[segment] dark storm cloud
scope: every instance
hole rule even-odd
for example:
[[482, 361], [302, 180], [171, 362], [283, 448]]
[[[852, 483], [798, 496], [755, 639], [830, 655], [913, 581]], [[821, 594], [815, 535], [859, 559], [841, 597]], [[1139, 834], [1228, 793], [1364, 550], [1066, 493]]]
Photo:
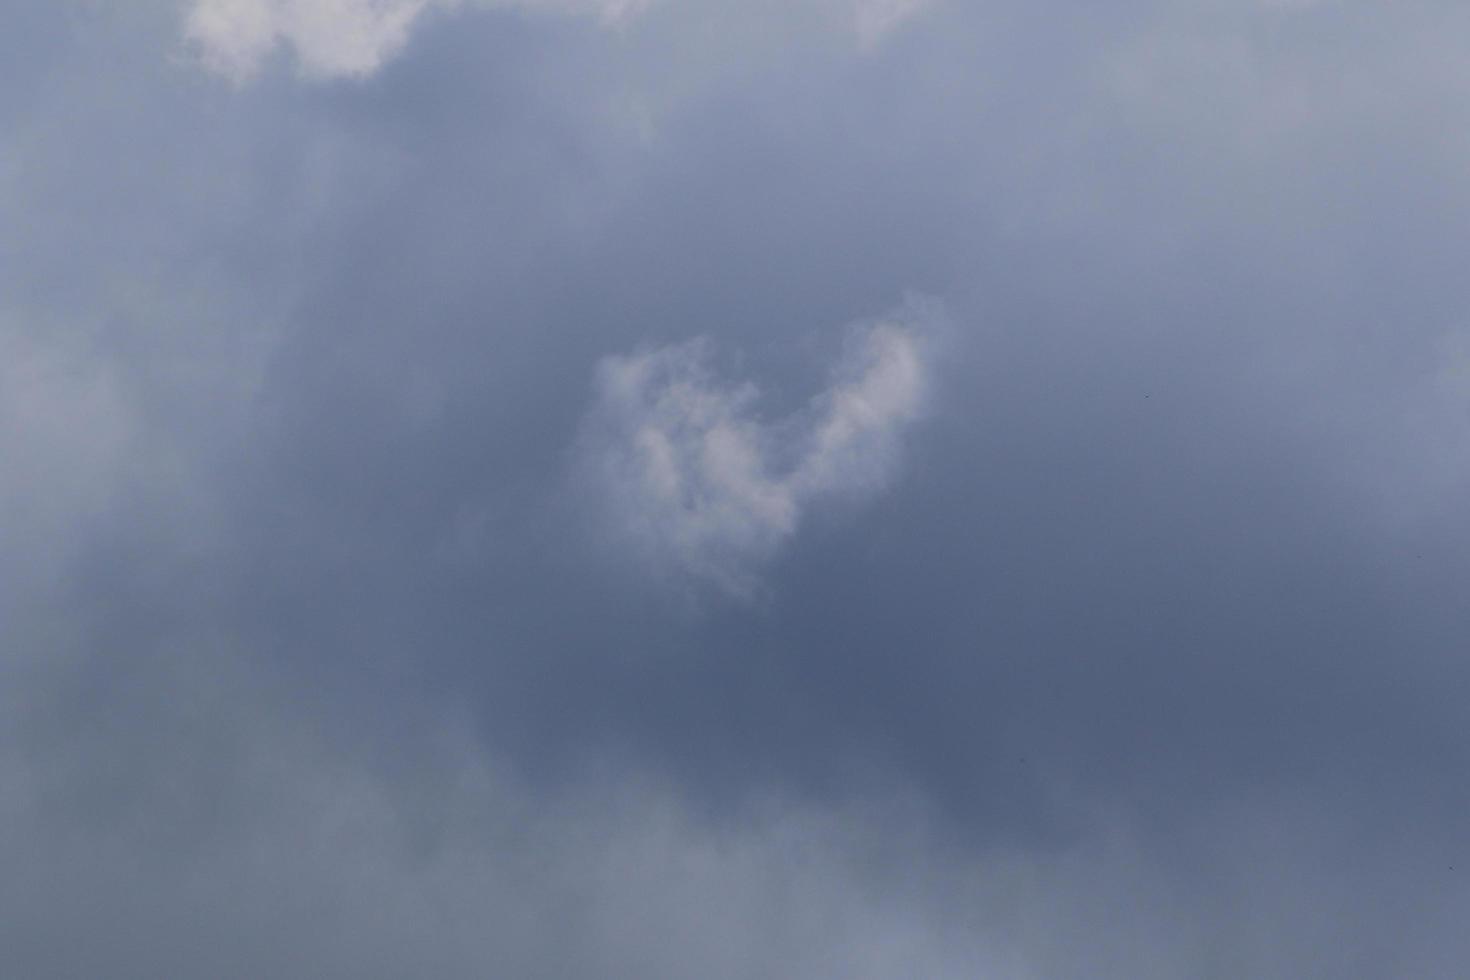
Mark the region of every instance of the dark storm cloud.
[[[287, 17], [268, 46], [210, 60], [182, 5], [25, 4], [7, 23], [0, 115], [0, 657], [3, 958], [17, 975], [612, 976], [1456, 976], [1467, 904], [1466, 527], [1470, 392], [1465, 365], [1464, 14], [1446, 3], [931, 4], [878, 35], [882, 4], [741, 5], [667, 0], [607, 22], [519, 5], [429, 9], [388, 39], [252, 2], [195, 5]], [[951, 327], [923, 359], [924, 404], [878, 397], [841, 355], [913, 294], [936, 296]], [[586, 484], [588, 452], [627, 462], [662, 437], [679, 492], [608, 503]], [[836, 457], [816, 450], [847, 396], [869, 421]], [[663, 365], [619, 401], [609, 371]]]

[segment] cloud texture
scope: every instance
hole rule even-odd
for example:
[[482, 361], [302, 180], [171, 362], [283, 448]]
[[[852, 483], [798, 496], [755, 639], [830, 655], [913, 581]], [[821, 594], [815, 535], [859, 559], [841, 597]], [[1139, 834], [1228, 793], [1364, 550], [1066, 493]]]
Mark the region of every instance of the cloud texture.
[[1470, 660], [1470, 452], [1466, 253], [1470, 246], [1470, 12], [1451, 2], [870, 3], [673, 0], [620, 9], [594, 3], [16, 2], [0, 34], [0, 975], [20, 977], [869, 978], [1459, 980], [1470, 957]]
[[199, 47], [206, 65], [236, 80], [246, 79], [258, 70], [262, 61], [280, 44], [289, 45], [305, 73], [323, 76], [369, 74], [405, 45], [412, 23], [429, 7], [429, 0], [216, 0], [199, 0], [189, 11], [186, 27], [186, 38]]
[[[256, 76], [263, 63], [281, 46], [290, 50], [304, 75], [315, 78], [361, 78], [373, 73], [402, 50], [417, 20], [437, 9], [447, 11], [466, 6], [499, 7], [554, 14], [592, 15], [605, 24], [615, 24], [649, 6], [654, 0], [190, 0], [184, 27], [185, 39], [197, 52], [205, 66], [239, 83]], [[856, 0], [850, 11], [852, 28], [861, 46], [870, 48], [925, 5], [926, 0]]]
[[591, 481], [612, 507], [611, 519], [652, 557], [741, 593], [750, 589], [753, 565], [769, 558], [797, 530], [803, 511], [827, 498], [868, 494], [883, 488], [896, 466], [902, 432], [921, 412], [928, 383], [923, 319], [937, 313], [915, 309], [854, 332], [828, 389], [791, 417], [767, 422], [759, 414], [760, 391], [753, 383], [724, 384], [713, 373], [707, 340], [603, 360], [597, 372], [598, 401], [586, 426]]

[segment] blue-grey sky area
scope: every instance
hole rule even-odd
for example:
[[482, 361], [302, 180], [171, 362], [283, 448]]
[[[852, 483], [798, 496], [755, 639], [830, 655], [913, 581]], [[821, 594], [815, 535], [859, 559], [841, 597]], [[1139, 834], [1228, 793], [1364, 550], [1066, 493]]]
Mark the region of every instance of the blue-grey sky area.
[[1461, 978], [1470, 965], [1470, 275], [1470, 7], [1438, 0], [975, 0], [10, 0], [0, 22], [0, 975], [21, 978], [950, 978], [1084, 980]]

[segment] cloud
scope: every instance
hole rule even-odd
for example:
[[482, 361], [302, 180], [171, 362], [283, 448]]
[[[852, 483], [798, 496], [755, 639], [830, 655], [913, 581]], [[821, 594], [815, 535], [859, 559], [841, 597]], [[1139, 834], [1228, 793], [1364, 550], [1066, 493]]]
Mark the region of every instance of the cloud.
[[137, 419], [117, 374], [85, 353], [58, 343], [45, 343], [0, 322], [0, 455], [8, 461], [0, 478], [0, 534], [12, 555], [25, 555], [26, 578], [43, 578], [60, 565], [78, 526], [105, 511], [112, 490], [130, 469], [136, 468], [141, 434]]
[[185, 27], [186, 39], [196, 47], [205, 66], [237, 81], [247, 80], [281, 44], [291, 48], [304, 74], [317, 77], [360, 76], [370, 74], [404, 45], [413, 22], [426, 10], [429, 0], [212, 0], [198, 0], [188, 14]]
[[182, 635], [130, 654], [105, 693], [89, 694], [95, 652], [53, 648], [46, 663], [22, 671], [12, 647], [1, 648], [0, 811], [9, 830], [0, 840], [8, 874], [0, 890], [0, 938], [9, 968], [24, 976], [162, 975], [372, 977], [591, 976], [773, 976], [791, 970], [806, 976], [887, 977], [919, 964], [925, 977], [968, 977], [992, 961], [991, 936], [972, 936], [962, 912], [945, 911], [938, 887], [898, 902], [874, 887], [881, 879], [864, 859], [876, 833], [869, 816], [776, 805], [722, 829], [710, 826], [654, 777], [627, 770], [566, 786], [560, 798], [540, 797], [480, 745], [456, 711], [400, 740], [388, 755], [372, 750], [378, 737], [353, 726], [335, 736], [320, 703], [303, 712], [224, 643]]
[[[273, 54], [283, 47], [292, 54], [302, 75], [313, 79], [360, 78], [371, 75], [398, 54], [407, 43], [416, 24], [433, 9], [448, 10], [465, 7], [504, 8], [574, 16], [589, 16], [608, 24], [622, 22], [651, 6], [657, 0], [191, 0], [183, 28], [186, 41], [206, 68], [241, 84], [254, 77]], [[930, 0], [839, 0], [836, 10], [850, 24], [862, 51], [875, 47], [928, 4]]]
[[866, 50], [875, 47], [907, 21], [929, 5], [930, 0], [858, 0], [854, 8], [854, 24], [860, 46]]
[[705, 339], [603, 360], [597, 371], [597, 401], [586, 426], [594, 478], [607, 490], [617, 525], [650, 556], [739, 593], [751, 589], [753, 567], [774, 555], [797, 530], [804, 511], [823, 500], [864, 496], [885, 488], [896, 471], [903, 432], [920, 416], [929, 384], [926, 340], [937, 308], [915, 303], [893, 315], [853, 330], [828, 387], [801, 411], [779, 421], [766, 421], [759, 413], [761, 390], [752, 382], [726, 383], [712, 369], [713, 346]]
[[[404, 47], [415, 24], [430, 8], [450, 9], [462, 6], [465, 0], [194, 0], [185, 20], [185, 36], [205, 66], [239, 83], [258, 73], [264, 61], [283, 45], [291, 51], [304, 75], [315, 78], [346, 78], [370, 76]], [[539, 9], [554, 12], [592, 14], [609, 21], [618, 20], [645, 6], [648, 0], [478, 0], [479, 5]]]
[[[669, 0], [619, 35], [599, 29], [594, 5], [581, 20], [427, 0], [398, 39], [362, 18], [367, 63], [405, 68], [319, 96], [280, 84], [221, 100], [219, 84], [183, 84], [161, 59], [195, 0], [86, 5], [21, 0], [0, 40], [0, 799], [0, 945], [15, 976], [713, 976], [1461, 977], [1467, 954], [1465, 582], [1470, 581], [1464, 200], [1467, 16], [1462, 4], [1315, 4], [1300, 24], [1258, 0], [1071, 6], [1054, 18], [1019, 0], [932, 6], [873, 58], [854, 57], [853, 0]], [[677, 581], [770, 595], [683, 611], [601, 575], [565, 505], [568, 434], [586, 417], [585, 461], [624, 556], [641, 552]], [[847, 356], [768, 369], [793, 324], [831, 326], [886, 308], [908, 283], [942, 295], [959, 325], [1004, 324], [939, 355], [922, 314], [853, 329]], [[268, 4], [264, 48], [241, 69], [311, 75]], [[418, 748], [444, 718], [463, 718], [442, 749]], [[884, 809], [911, 792], [917, 816]]]

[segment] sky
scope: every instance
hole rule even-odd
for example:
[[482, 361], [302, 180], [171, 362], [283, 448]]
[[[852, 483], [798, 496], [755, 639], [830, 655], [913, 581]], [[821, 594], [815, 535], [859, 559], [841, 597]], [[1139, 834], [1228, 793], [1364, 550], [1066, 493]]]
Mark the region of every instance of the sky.
[[1064, 980], [1458, 978], [1470, 951], [1470, 276], [1470, 8], [1443, 0], [210, 0], [11, 0], [0, 15], [0, 974], [31, 978], [954, 978]]

